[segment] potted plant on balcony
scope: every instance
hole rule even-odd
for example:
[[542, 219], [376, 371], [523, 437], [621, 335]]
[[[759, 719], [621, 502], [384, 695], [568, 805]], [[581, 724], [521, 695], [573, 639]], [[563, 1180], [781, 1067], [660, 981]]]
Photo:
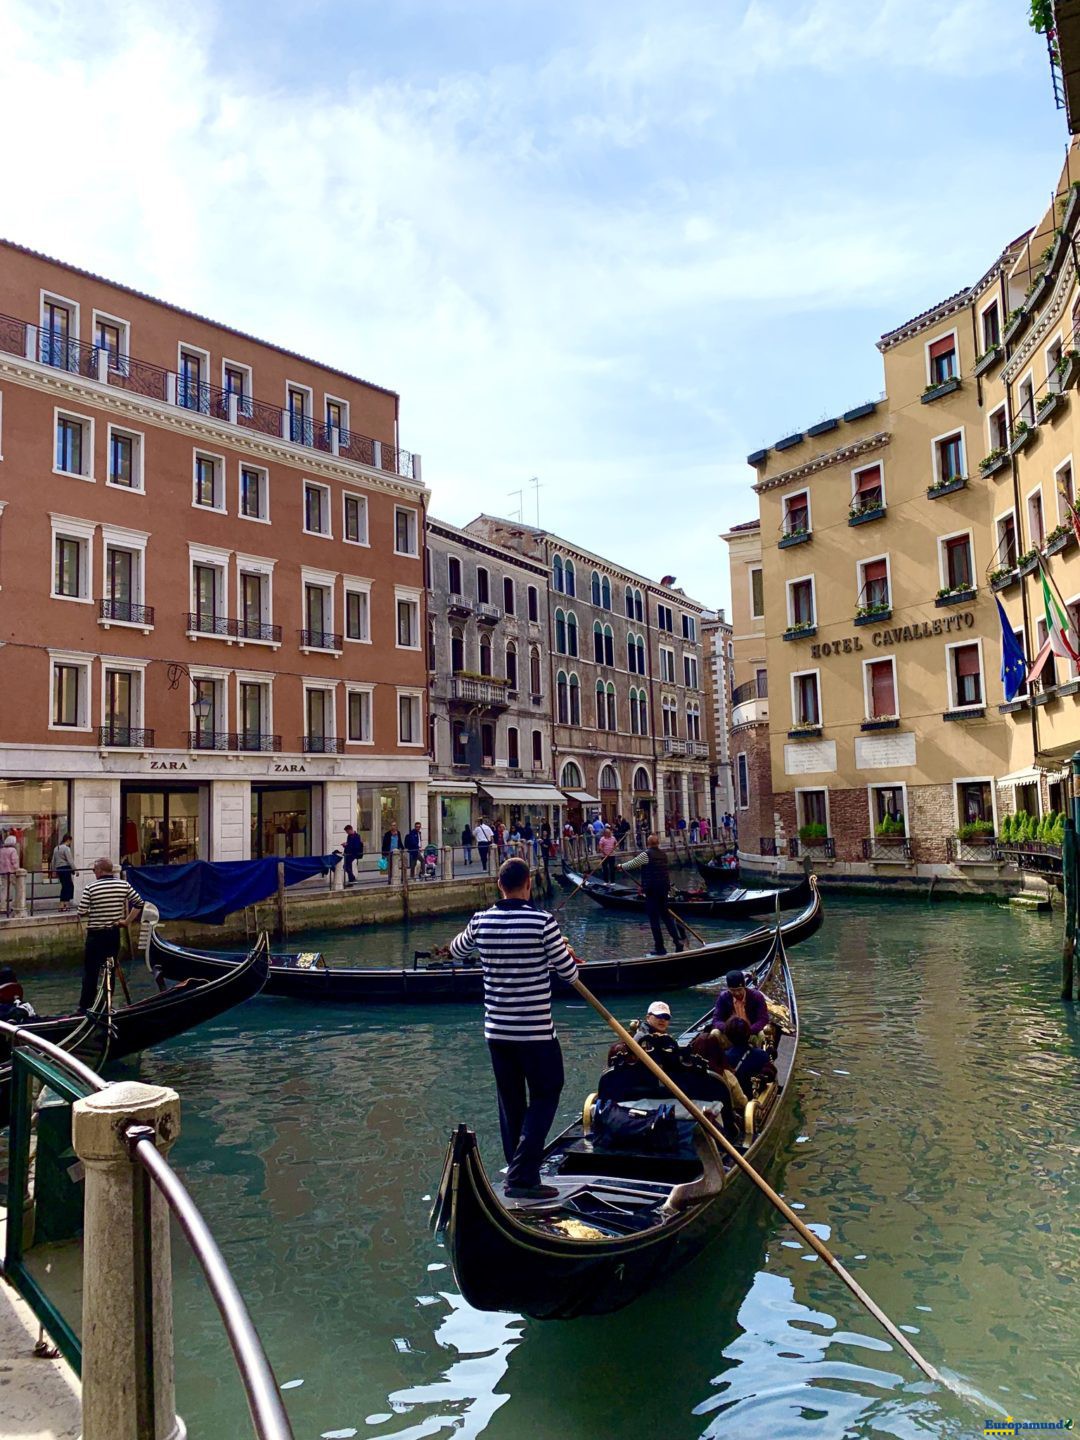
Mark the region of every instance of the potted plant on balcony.
[[850, 503], [848, 516], [849, 524], [876, 519], [885, 514], [885, 506], [880, 497], [875, 499], [866, 499], [856, 496]]
[[886, 616], [892, 611], [889, 601], [881, 601], [866, 604], [858, 605], [856, 609], [856, 620], [867, 620]]
[[779, 544], [780, 548], [794, 545], [809, 539], [811, 531], [805, 522], [795, 522], [783, 530]]
[[996, 568], [989, 573], [988, 580], [992, 590], [999, 591], [1006, 588], [1019, 578], [1017, 570], [1014, 566], [1005, 565]]
[[950, 475], [934, 481], [928, 488], [927, 492], [928, 498], [935, 498], [965, 487], [967, 482], [967, 475]]
[[1021, 556], [1017, 563], [1017, 569], [1020, 576], [1024, 576], [1034, 571], [1038, 564], [1040, 556], [1037, 548], [1032, 548]]
[[827, 839], [827, 826], [818, 822], [810, 822], [800, 827], [798, 831], [798, 838], [803, 845], [810, 847], [823, 845]]
[[984, 477], [994, 473], [1006, 463], [1009, 453], [1008, 448], [1003, 445], [994, 449], [980, 461], [979, 468]]
[[875, 827], [875, 837], [878, 843], [888, 845], [901, 845], [906, 838], [906, 824], [902, 817], [893, 818], [886, 815]]
[[1057, 526], [1046, 535], [1044, 552], [1048, 557], [1066, 548], [1073, 536], [1072, 526], [1066, 521]]
[[957, 836], [960, 841], [975, 846], [987, 846], [993, 843], [994, 837], [994, 827], [991, 821], [980, 820], [964, 823], [957, 829]]
[[936, 596], [936, 603], [939, 607], [944, 605], [956, 603], [961, 600], [974, 597], [977, 592], [974, 585], [966, 583], [958, 586], [946, 586], [939, 589]]
[[813, 621], [800, 621], [788, 627], [783, 634], [784, 640], [796, 639], [816, 633], [816, 623]]

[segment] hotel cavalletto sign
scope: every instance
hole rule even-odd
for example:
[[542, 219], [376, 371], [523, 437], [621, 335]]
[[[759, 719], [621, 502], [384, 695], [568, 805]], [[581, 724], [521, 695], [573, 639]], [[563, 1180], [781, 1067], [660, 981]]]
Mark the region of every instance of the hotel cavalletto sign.
[[[954, 634], [975, 627], [975, 612], [965, 611], [956, 614], [927, 621], [873, 631], [867, 638], [873, 648], [889, 648], [897, 644], [944, 635]], [[836, 655], [861, 652], [866, 649], [863, 636], [857, 635], [833, 641], [817, 643], [811, 646], [811, 658], [829, 658]]]

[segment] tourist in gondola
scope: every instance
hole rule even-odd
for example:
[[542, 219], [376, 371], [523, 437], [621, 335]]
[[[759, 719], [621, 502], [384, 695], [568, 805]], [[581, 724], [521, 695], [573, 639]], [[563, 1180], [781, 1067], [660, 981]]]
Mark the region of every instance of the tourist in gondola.
[[763, 1031], [769, 1020], [766, 998], [760, 990], [748, 985], [743, 971], [731, 971], [726, 974], [726, 989], [720, 992], [715, 1002], [713, 1020], [713, 1027], [721, 1030], [732, 1016], [741, 1018], [748, 1023], [750, 1035], [757, 1036]]
[[767, 1051], [751, 1044], [750, 1029], [748, 1022], [740, 1016], [732, 1016], [722, 1028], [728, 1047], [725, 1053], [725, 1064], [734, 1073], [745, 1094], [751, 1096], [753, 1079], [760, 1076], [764, 1080], [775, 1078], [776, 1068]]
[[684, 950], [683, 933], [669, 907], [670, 873], [667, 858], [661, 849], [659, 835], [654, 832], [647, 837], [646, 849], [634, 858], [618, 865], [620, 870], [630, 872], [639, 870], [643, 872], [639, 880], [645, 901], [645, 909], [652, 931], [654, 948], [651, 954], [657, 956], [666, 954], [663, 935], [660, 926], [661, 918], [673, 941], [676, 952]]
[[644, 1037], [655, 1036], [666, 1036], [670, 1033], [671, 1011], [666, 1002], [660, 1001], [655, 1001], [650, 1003], [644, 1018], [639, 1022], [634, 1035], [635, 1039], [640, 1040]]
[[539, 1166], [548, 1133], [556, 1113], [564, 1082], [562, 1055], [551, 1012], [551, 970], [568, 982], [577, 976], [577, 962], [552, 915], [531, 904], [531, 872], [525, 861], [515, 858], [505, 861], [497, 874], [501, 900], [487, 910], [476, 912], [464, 930], [451, 941], [450, 954], [456, 961], [478, 956], [483, 969], [485, 1018], [484, 1026], [498, 1093], [501, 1137], [508, 1168], [504, 1192], [509, 1199], [544, 1200], [558, 1198], [557, 1188], [541, 1184]]

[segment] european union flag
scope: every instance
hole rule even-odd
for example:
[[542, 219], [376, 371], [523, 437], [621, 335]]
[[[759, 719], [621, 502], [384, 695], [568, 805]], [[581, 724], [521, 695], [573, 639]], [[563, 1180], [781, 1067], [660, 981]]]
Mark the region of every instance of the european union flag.
[[1002, 641], [1001, 678], [1003, 683], [1006, 702], [1011, 702], [1023, 685], [1027, 668], [1027, 664], [1022, 648], [1013, 631], [999, 598], [995, 597], [1002, 629]]

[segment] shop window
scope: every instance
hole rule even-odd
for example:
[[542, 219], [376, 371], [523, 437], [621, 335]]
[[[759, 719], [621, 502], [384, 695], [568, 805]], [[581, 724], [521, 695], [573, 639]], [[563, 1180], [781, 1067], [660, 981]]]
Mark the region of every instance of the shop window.
[[143, 788], [124, 784], [121, 788], [121, 813], [122, 819], [121, 862], [139, 865], [172, 865], [187, 864], [201, 857], [201, 817], [205, 793], [197, 787], [171, 787], [167, 790]]
[[311, 837], [313, 829], [313, 791], [311, 786], [285, 787], [269, 784], [253, 784], [251, 791], [251, 848], [253, 858], [290, 858], [308, 856], [311, 852]]
[[7, 835], [14, 835], [18, 843], [20, 864], [25, 869], [34, 871], [47, 870], [55, 847], [69, 830], [70, 786], [68, 780], [0, 780], [0, 829]]

